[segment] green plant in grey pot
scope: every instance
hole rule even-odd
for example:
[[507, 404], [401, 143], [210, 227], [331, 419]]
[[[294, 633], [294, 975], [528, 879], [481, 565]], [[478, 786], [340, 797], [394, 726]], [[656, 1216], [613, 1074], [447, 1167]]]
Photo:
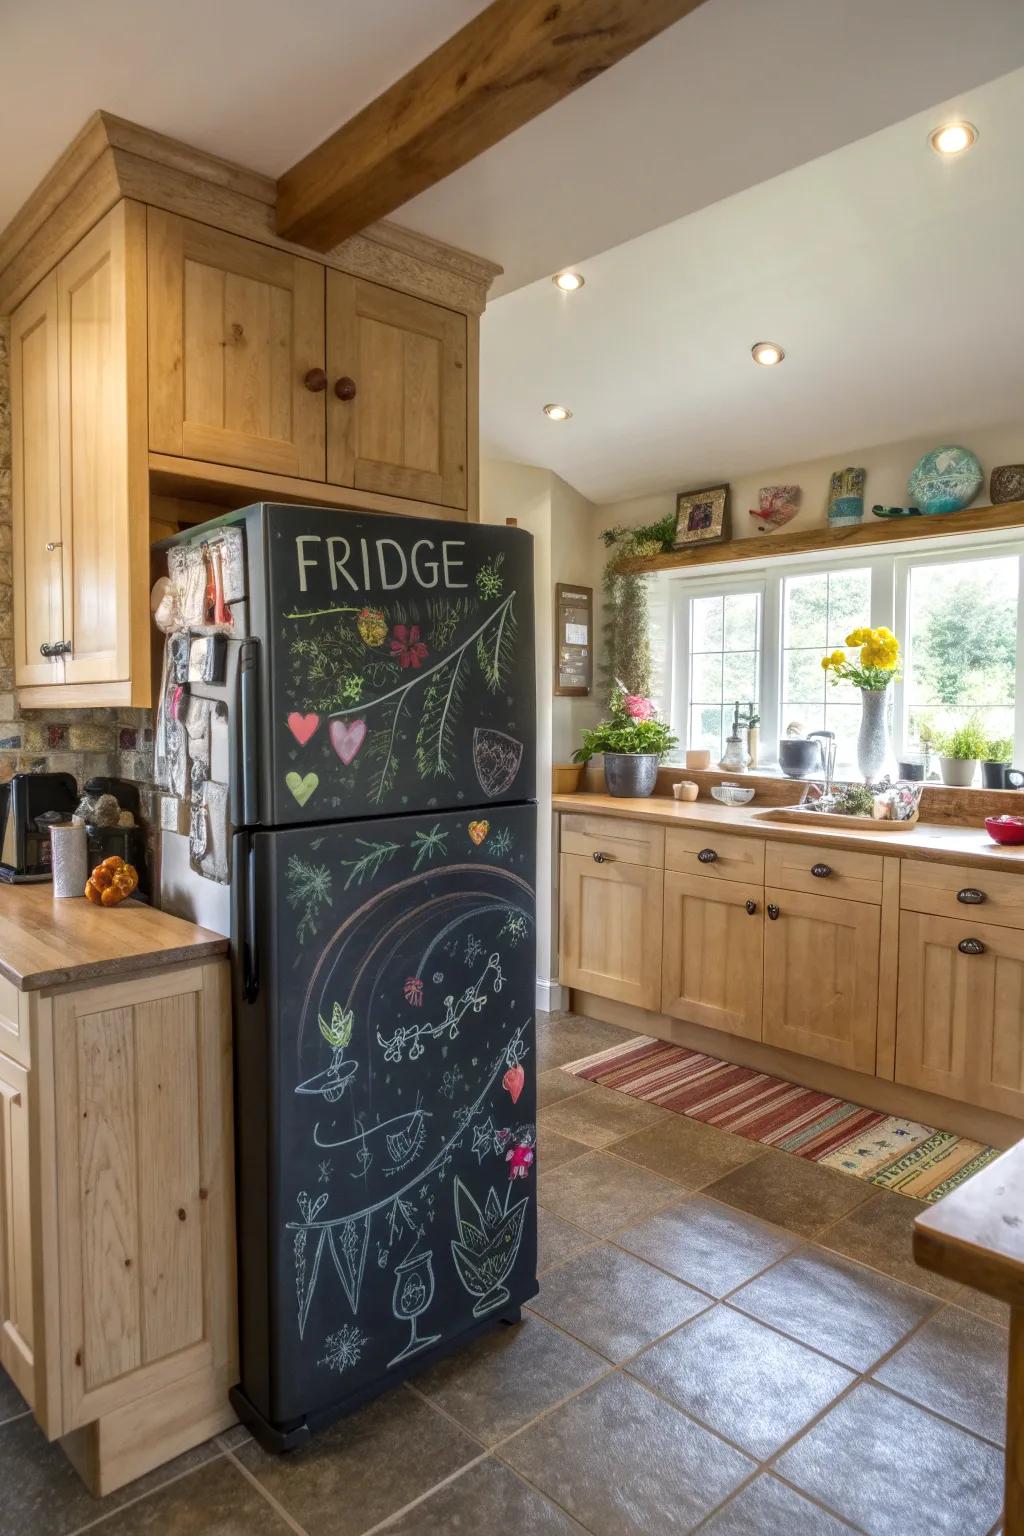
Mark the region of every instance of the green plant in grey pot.
[[1011, 760], [1013, 745], [1011, 738], [986, 738], [985, 747], [981, 761], [982, 787], [992, 789], [1006, 788], [1005, 769]]
[[575, 762], [586, 763], [597, 754], [603, 754], [605, 782], [609, 794], [618, 797], [645, 797], [651, 795], [655, 786], [659, 763], [677, 741], [667, 725], [657, 719], [653, 703], [641, 695], [630, 695], [620, 683], [613, 695], [609, 707], [609, 717], [592, 730], [584, 730], [581, 747], [573, 754]]
[[980, 720], [973, 714], [966, 722], [949, 732], [936, 734], [934, 744], [939, 754], [939, 765], [943, 783], [951, 787], [969, 787], [973, 781], [979, 761], [987, 752], [987, 742]]

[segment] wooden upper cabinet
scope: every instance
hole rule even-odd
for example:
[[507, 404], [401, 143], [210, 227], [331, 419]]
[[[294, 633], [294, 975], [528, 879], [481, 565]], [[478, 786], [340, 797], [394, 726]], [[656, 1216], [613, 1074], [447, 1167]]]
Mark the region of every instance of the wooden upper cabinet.
[[13, 584], [15, 681], [19, 685], [51, 684], [64, 681], [63, 657], [45, 658], [40, 649], [63, 638], [61, 570], [60, 441], [58, 374], [58, 315], [57, 274], [53, 271], [29, 296], [12, 316], [10, 355], [13, 442], [12, 465], [14, 556]]
[[668, 1015], [758, 1041], [761, 1037], [763, 940], [764, 932], [762, 887], [667, 870], [665, 876], [664, 928], [661, 1008]]
[[978, 923], [969, 907], [956, 919], [906, 911], [901, 914], [895, 1081], [1019, 1117], [1024, 1116], [1024, 1052], [1021, 1033], [1024, 1016], [1024, 932], [1018, 929]]
[[325, 478], [324, 268], [316, 263], [151, 207], [148, 213], [149, 353], [150, 448], [156, 452], [321, 481]]
[[764, 955], [763, 1041], [770, 1044], [873, 1075], [876, 1055], [880, 942], [880, 908], [874, 904], [831, 897], [818, 897], [771, 887], [765, 891], [766, 913]]
[[467, 507], [467, 317], [428, 302], [334, 270], [327, 271], [327, 480], [333, 483], [461, 509]]

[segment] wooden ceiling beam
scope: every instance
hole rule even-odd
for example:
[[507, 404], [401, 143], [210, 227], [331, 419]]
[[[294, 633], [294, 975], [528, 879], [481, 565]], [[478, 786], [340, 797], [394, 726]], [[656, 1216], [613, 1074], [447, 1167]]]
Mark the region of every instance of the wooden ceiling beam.
[[277, 232], [281, 238], [324, 252], [391, 213], [589, 81], [696, 8], [703, 0], [493, 0], [492, 4], [283, 175], [277, 183]]

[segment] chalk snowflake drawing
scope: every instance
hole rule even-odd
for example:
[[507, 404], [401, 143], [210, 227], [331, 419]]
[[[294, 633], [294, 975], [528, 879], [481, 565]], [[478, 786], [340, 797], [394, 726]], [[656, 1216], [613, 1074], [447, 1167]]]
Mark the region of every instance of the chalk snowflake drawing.
[[464, 963], [468, 965], [472, 963], [483, 951], [483, 945], [473, 934], [467, 936], [464, 953]]
[[521, 1246], [529, 1197], [525, 1196], [509, 1209], [509, 1197], [516, 1184], [510, 1179], [504, 1205], [492, 1186], [489, 1190], [482, 1210], [467, 1186], [457, 1175], [454, 1180], [454, 1208], [459, 1239], [451, 1241], [451, 1251], [460, 1280], [468, 1293], [476, 1298], [472, 1314], [479, 1319], [507, 1302], [510, 1294], [504, 1283], [514, 1266]]
[[446, 1071], [443, 1075], [440, 1091], [441, 1095], [450, 1101], [454, 1100], [455, 1095], [464, 1082], [463, 1073], [458, 1066]]
[[428, 831], [419, 830], [414, 835], [409, 847], [415, 851], [414, 872], [418, 872], [424, 862], [430, 863], [435, 857], [442, 858], [446, 855], [447, 831], [442, 831], [439, 823]]
[[528, 919], [523, 914], [509, 912], [503, 926], [499, 931], [499, 937], [507, 937], [511, 946], [515, 947], [528, 937], [529, 929]]
[[359, 1363], [368, 1340], [366, 1335], [355, 1325], [346, 1324], [326, 1337], [323, 1347], [325, 1353], [317, 1362], [318, 1366], [325, 1367], [340, 1374], [352, 1368]]
[[492, 837], [490, 841], [490, 852], [500, 857], [504, 857], [512, 851], [515, 841], [514, 836], [508, 827], [502, 827]]
[[499, 597], [504, 587], [504, 580], [501, 574], [501, 568], [504, 562], [504, 553], [499, 553], [490, 560], [484, 563], [478, 570], [475, 577], [476, 586], [481, 598], [485, 600], [490, 600]]
[[323, 1160], [318, 1165], [318, 1183], [325, 1184], [330, 1182], [332, 1171], [332, 1164], [330, 1160]]
[[524, 750], [522, 742], [506, 733], [487, 727], [476, 727], [473, 732], [472, 747], [474, 770], [481, 788], [488, 797], [493, 798], [507, 792], [515, 780], [522, 762]]
[[[460, 1023], [467, 1012], [480, 1013], [487, 1004], [487, 984], [495, 995], [502, 991], [505, 979], [499, 956], [496, 951], [490, 955], [484, 968], [477, 980], [456, 999], [451, 994], [443, 1000], [445, 1015], [439, 1022], [410, 1026], [401, 1026], [387, 1039], [377, 1030], [377, 1041], [384, 1051], [385, 1061], [393, 1063], [402, 1062], [406, 1051], [410, 1062], [417, 1060], [425, 1053], [424, 1041], [435, 1041], [446, 1036], [452, 1042], [458, 1037]], [[404, 989], [407, 1002], [412, 1000], [409, 991], [412, 982], [422, 989], [422, 983], [416, 978], [407, 978]]]
[[289, 905], [301, 913], [295, 934], [300, 944], [304, 944], [308, 938], [316, 935], [322, 907], [332, 905], [332, 876], [329, 866], [309, 863], [293, 853], [288, 859], [286, 867], [286, 899]]

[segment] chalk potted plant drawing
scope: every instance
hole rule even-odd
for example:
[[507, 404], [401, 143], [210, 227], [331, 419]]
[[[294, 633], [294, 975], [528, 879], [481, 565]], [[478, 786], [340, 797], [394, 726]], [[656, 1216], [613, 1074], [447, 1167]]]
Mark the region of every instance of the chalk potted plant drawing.
[[334, 1002], [330, 1022], [318, 1015], [319, 1032], [332, 1048], [332, 1058], [328, 1067], [299, 1085], [295, 1091], [300, 1094], [320, 1095], [331, 1104], [342, 1098], [358, 1068], [358, 1062], [353, 1059], [345, 1060], [345, 1051], [351, 1040], [353, 1030], [354, 1018], [352, 1009], [344, 1010], [339, 1003]]
[[[525, 1196], [509, 1209], [507, 1196], [504, 1208], [493, 1187], [489, 1189], [483, 1211], [460, 1177], [454, 1178], [454, 1201], [459, 1240], [451, 1243], [453, 1257], [459, 1276], [467, 1292], [477, 1298], [473, 1311], [474, 1316], [480, 1318], [507, 1302], [510, 1294], [504, 1283], [514, 1266], [521, 1244], [529, 1197]], [[509, 1182], [509, 1194], [515, 1185]]]

